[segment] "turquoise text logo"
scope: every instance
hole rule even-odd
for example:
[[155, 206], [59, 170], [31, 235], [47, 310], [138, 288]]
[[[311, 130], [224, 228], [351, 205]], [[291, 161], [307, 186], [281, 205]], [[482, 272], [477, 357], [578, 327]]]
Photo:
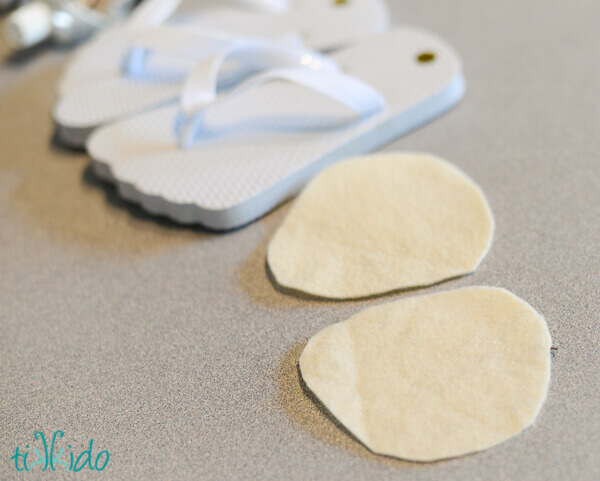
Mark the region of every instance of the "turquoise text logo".
[[[95, 457], [93, 451], [93, 444], [94, 440], [90, 439], [88, 448], [77, 455], [72, 449], [71, 445], [67, 445], [68, 453], [65, 452], [64, 446], [59, 449], [58, 440], [64, 436], [64, 432], [57, 430], [52, 436], [50, 444], [48, 442], [43, 432], [37, 430], [34, 434], [34, 441], [31, 448], [28, 443], [22, 451], [18, 445], [14, 454], [10, 459], [14, 461], [14, 466], [17, 471], [31, 471], [35, 469], [43, 471], [49, 470], [54, 471], [58, 469], [77, 472], [85, 468], [98, 471], [102, 471], [107, 467], [110, 456], [107, 450], [100, 451]], [[64, 453], [66, 458], [61, 459]]]

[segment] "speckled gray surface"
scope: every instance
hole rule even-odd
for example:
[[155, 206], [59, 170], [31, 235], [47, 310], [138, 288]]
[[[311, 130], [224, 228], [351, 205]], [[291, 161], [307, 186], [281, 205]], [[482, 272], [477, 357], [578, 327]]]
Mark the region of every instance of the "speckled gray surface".
[[66, 54], [54, 52], [3, 63], [0, 78], [0, 479], [55, 479], [65, 473], [16, 473], [10, 459], [16, 448], [33, 442], [33, 431], [65, 431], [65, 439], [81, 452], [93, 436], [95, 450], [108, 449], [112, 458], [103, 474], [82, 470], [72, 478], [124, 480], [260, 479], [531, 480], [600, 480], [600, 303], [600, 171], [599, 167], [600, 69], [597, 29], [600, 5], [596, 0], [479, 2], [474, 0], [393, 2], [394, 21], [420, 25], [438, 32], [456, 46], [463, 56], [469, 88], [464, 102], [450, 114], [387, 148], [431, 151], [452, 160], [482, 185], [496, 214], [497, 230], [491, 252], [475, 275], [426, 289], [422, 293], [476, 284], [502, 285], [525, 299], [546, 316], [556, 348], [549, 396], [535, 427], [484, 453], [425, 466], [373, 456], [330, 419], [300, 385], [295, 363], [303, 344], [315, 332], [368, 306], [413, 294], [407, 293], [361, 302], [322, 302], [294, 298], [276, 290], [265, 275], [266, 242], [289, 208], [285, 206], [248, 228], [222, 236], [157, 221], [120, 202], [113, 191], [95, 180], [86, 168], [87, 157], [51, 146], [52, 128], [48, 114]]

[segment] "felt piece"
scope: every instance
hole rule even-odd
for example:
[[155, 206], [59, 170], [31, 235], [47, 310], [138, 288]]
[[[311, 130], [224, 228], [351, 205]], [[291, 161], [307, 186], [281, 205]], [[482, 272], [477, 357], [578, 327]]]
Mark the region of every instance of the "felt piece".
[[302, 376], [306, 384], [340, 422], [365, 445], [376, 453], [417, 461], [430, 461], [457, 456], [489, 448], [515, 435], [533, 422], [546, 396], [550, 377], [550, 356], [551, 338], [544, 318], [525, 302], [506, 290], [488, 287], [472, 287], [425, 296], [412, 298], [367, 309], [344, 322], [329, 327], [315, 335], [306, 345], [299, 362]]
[[284, 222], [271, 241], [268, 250], [268, 264], [277, 282], [283, 287], [326, 298], [356, 298], [387, 292], [398, 289], [428, 285], [474, 271], [488, 251], [492, 239], [494, 224], [491, 210], [480, 188], [462, 172], [444, 160], [430, 155], [405, 153], [364, 157], [339, 163], [325, 170], [311, 182], [299, 197]]

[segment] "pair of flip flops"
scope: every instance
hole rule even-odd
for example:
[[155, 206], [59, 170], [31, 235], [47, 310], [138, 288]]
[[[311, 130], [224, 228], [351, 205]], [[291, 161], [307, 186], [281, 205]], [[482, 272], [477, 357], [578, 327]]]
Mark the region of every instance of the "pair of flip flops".
[[[245, 6], [207, 6], [190, 14], [188, 5], [172, 0], [146, 0], [127, 24], [103, 33], [78, 53], [60, 84], [60, 98], [54, 113], [60, 138], [73, 145], [87, 145], [96, 175], [116, 184], [121, 195], [154, 214], [166, 216], [180, 223], [199, 223], [216, 230], [232, 229], [251, 222], [298, 192], [313, 175], [335, 161], [374, 150], [452, 108], [465, 92], [460, 62], [455, 52], [441, 40], [417, 28], [396, 28], [385, 33], [388, 13], [380, 0], [235, 0]], [[325, 56], [303, 45], [319, 49], [342, 47]]]

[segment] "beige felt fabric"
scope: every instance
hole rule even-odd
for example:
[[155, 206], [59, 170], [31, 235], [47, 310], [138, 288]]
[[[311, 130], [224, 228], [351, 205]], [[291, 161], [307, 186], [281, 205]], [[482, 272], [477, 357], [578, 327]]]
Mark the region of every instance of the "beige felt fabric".
[[429, 461], [456, 456], [489, 448], [516, 434], [533, 422], [546, 396], [550, 377], [550, 335], [544, 318], [525, 302], [504, 289], [485, 287], [471, 287], [426, 296], [416, 297], [367, 309], [344, 322], [329, 327], [315, 335], [307, 344], [299, 360], [302, 377], [307, 385], [339, 421], [373, 452], [411, 460]]
[[450, 163], [430, 155], [409, 153], [370, 156], [338, 163], [322, 172], [304, 190], [270, 243], [268, 251], [268, 263], [277, 282], [284, 287], [328, 298], [357, 298], [404, 288], [428, 285], [474, 271], [488, 251], [493, 234], [494, 222], [490, 208], [480, 188], [470, 179]]

